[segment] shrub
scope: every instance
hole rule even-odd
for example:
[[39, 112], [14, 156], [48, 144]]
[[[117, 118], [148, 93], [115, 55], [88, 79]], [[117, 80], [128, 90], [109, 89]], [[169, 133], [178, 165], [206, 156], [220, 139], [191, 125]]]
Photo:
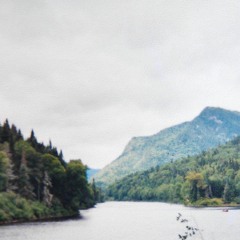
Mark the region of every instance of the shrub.
[[207, 198], [202, 198], [197, 201], [196, 202], [194, 205], [199, 206], [219, 206], [223, 205], [223, 203], [222, 199], [216, 198], [211, 198], [213, 199]]

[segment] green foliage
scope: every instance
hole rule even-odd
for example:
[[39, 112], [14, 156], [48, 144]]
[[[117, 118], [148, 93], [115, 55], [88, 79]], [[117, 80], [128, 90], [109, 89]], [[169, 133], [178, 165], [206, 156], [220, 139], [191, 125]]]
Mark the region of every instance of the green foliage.
[[[201, 112], [201, 114], [191, 121], [187, 122], [165, 129], [154, 135], [145, 137], [133, 137], [122, 153], [118, 158], [95, 175], [94, 177], [97, 183], [100, 182], [109, 185], [122, 178], [132, 173], [149, 169], [158, 165], [160, 166], [184, 157], [200, 154], [203, 150], [207, 150], [220, 144], [225, 144], [227, 140], [233, 139], [236, 135], [236, 133], [240, 133], [240, 114], [237, 112], [233, 112], [218, 108], [212, 108], [208, 107]], [[194, 168], [195, 162], [191, 162], [188, 168]], [[203, 165], [206, 159], [202, 158], [199, 163]]]
[[[1, 212], [0, 217], [0, 221], [22, 220], [36, 219], [39, 215], [44, 216], [43, 212], [47, 213], [48, 215], [49, 211], [44, 205], [39, 203], [34, 203], [25, 199], [13, 193], [1, 193], [0, 196], [0, 210]], [[37, 204], [38, 204], [38, 210], [36, 210]]]
[[7, 173], [6, 175], [7, 171], [8, 163], [9, 161], [6, 153], [1, 151], [0, 154], [0, 191], [4, 191], [6, 189], [7, 181]]
[[57, 201], [55, 201], [53, 207], [49, 208], [43, 203], [36, 201], [31, 201], [27, 200], [12, 192], [10, 193], [0, 193], [0, 222], [25, 221], [23, 220], [33, 220], [58, 217], [67, 216], [74, 213], [68, 211], [62, 207], [61, 203]]
[[184, 178], [188, 181], [189, 181], [191, 187], [190, 188], [190, 192], [189, 197], [191, 202], [197, 201], [197, 200], [199, 197], [200, 193], [200, 189], [204, 189], [204, 178], [202, 174], [201, 173], [193, 172], [188, 172], [186, 177]]
[[218, 206], [222, 206], [224, 202], [223, 201], [223, 200], [218, 198], [214, 198], [210, 199], [211, 198], [203, 198], [198, 200], [193, 204], [197, 206], [202, 206], [202, 207], [206, 206], [210, 206], [214, 207]]
[[239, 203], [240, 189], [240, 136], [232, 141], [224, 145], [195, 156], [184, 158], [174, 162], [166, 164], [160, 167], [153, 168], [149, 170], [132, 174], [113, 184], [107, 188], [106, 193], [110, 199], [121, 200], [135, 200], [154, 201], [177, 202], [183, 202], [190, 205], [208, 205], [212, 206], [233, 203]]
[[99, 198], [97, 194], [98, 190], [94, 185], [87, 183], [86, 173], [87, 167], [79, 160], [73, 160], [68, 163], [64, 162], [62, 150], [59, 154], [57, 148], [52, 146], [51, 141], [48, 146], [38, 142], [32, 129], [30, 137], [25, 141], [20, 131], [13, 124], [11, 128], [7, 119], [2, 127], [0, 125], [0, 221], [27, 220], [31, 219], [68, 216], [78, 214], [79, 208], [88, 208], [93, 206], [97, 202]]
[[34, 200], [35, 196], [34, 192], [33, 191], [33, 187], [31, 183], [30, 182], [29, 174], [29, 170], [26, 164], [22, 163], [20, 167], [18, 179], [18, 193], [23, 197], [27, 199], [29, 199]]
[[67, 178], [66, 185], [66, 201], [73, 209], [86, 208], [91, 207], [94, 205], [95, 201], [94, 197], [94, 193], [90, 185], [89, 183], [88, 185], [86, 173], [87, 168], [86, 166], [82, 164], [81, 160], [71, 160], [68, 164], [66, 170], [66, 180]]

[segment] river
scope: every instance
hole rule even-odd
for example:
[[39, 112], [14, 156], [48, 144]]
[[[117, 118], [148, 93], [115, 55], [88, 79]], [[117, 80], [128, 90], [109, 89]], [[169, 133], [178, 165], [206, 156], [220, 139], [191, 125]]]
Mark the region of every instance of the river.
[[[27, 223], [0, 227], [0, 239], [3, 240], [91, 240], [175, 240], [179, 239], [178, 234], [183, 235], [186, 230], [186, 226], [192, 226], [200, 229], [196, 233], [186, 239], [221, 240], [238, 240], [240, 237], [240, 230], [239, 226], [240, 220], [240, 210], [236, 209], [232, 209], [227, 212], [223, 212], [221, 208], [207, 208], [201, 209], [189, 208], [179, 205], [160, 203], [136, 202], [107, 202], [102, 204], [98, 204], [95, 208], [87, 210], [81, 211], [82, 218], [80, 219], [53, 222]], [[176, 219], [179, 213], [182, 215], [178, 222]], [[187, 219], [188, 222], [181, 223], [180, 219]]]

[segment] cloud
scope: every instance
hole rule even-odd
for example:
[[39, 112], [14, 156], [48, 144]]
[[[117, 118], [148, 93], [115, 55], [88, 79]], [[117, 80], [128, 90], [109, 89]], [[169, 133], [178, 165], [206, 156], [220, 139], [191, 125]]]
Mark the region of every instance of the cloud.
[[142, 0], [118, 1], [75, 1], [54, 0], [50, 1], [12, 1], [1, 1], [0, 18], [0, 80], [0, 115], [2, 120], [7, 117], [22, 129], [27, 136], [33, 127], [39, 140], [47, 142], [51, 138], [54, 144], [63, 150], [66, 159], [82, 158], [84, 162], [93, 167], [102, 167], [118, 156], [132, 136], [153, 134], [164, 128], [193, 118], [206, 106], [218, 106], [240, 111], [238, 99], [240, 86], [239, 78], [240, 50], [239, 44], [240, 32], [240, 17], [238, 11], [240, 4], [237, 0], [223, 1], [178, 0], [168, 1]]

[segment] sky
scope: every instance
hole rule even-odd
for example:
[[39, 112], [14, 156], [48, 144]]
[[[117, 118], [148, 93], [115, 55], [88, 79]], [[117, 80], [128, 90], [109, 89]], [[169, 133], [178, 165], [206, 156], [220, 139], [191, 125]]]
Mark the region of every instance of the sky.
[[101, 168], [108, 164], [119, 156], [130, 139], [135, 136], [145, 136], [154, 134], [165, 128], [195, 118], [207, 105], [240, 111], [240, 1], [236, 0], [104, 0], [20, 0], [0, 0], [0, 121], [8, 120], [22, 130], [24, 136], [28, 137], [32, 128], [39, 142], [48, 143], [50, 139], [55, 147], [62, 149], [66, 161], [73, 159], [80, 159], [91, 168]]

